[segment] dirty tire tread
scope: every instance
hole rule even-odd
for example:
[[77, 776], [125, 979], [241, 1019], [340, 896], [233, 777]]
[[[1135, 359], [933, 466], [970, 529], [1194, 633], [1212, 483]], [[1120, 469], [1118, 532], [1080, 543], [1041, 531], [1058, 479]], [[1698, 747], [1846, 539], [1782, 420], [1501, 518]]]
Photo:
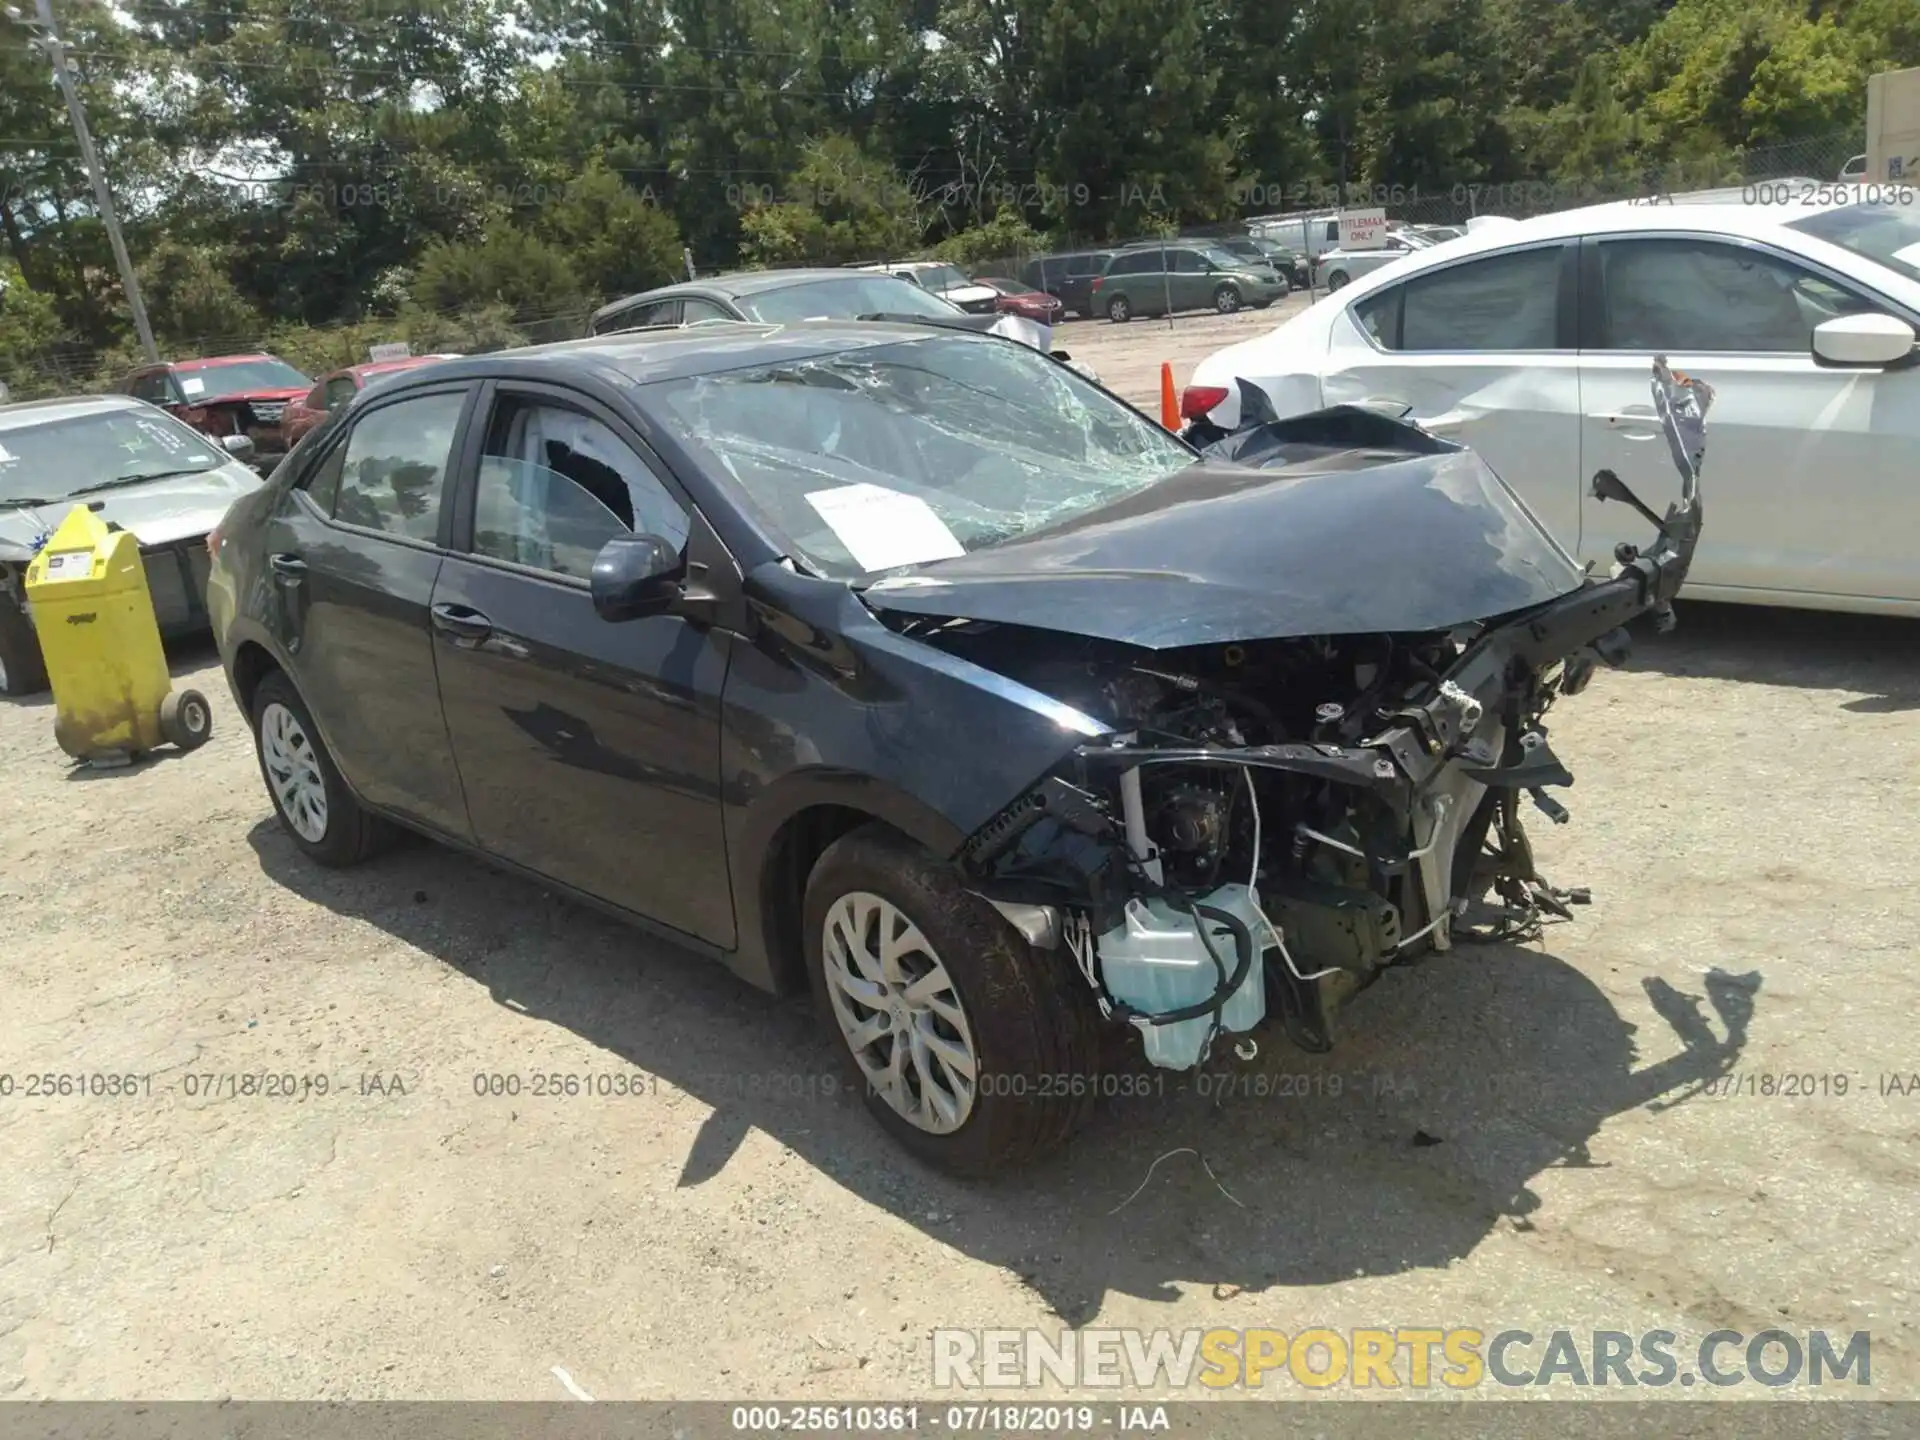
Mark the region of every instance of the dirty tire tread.
[[[988, 1095], [984, 1083], [986, 1075], [1095, 1075], [1101, 1051], [1101, 1025], [1090, 995], [1066, 952], [1035, 952], [984, 900], [968, 891], [956, 869], [885, 825], [872, 824], [847, 834], [824, 851], [810, 876], [803, 911], [804, 939], [816, 1014], [845, 1069], [865, 1096], [864, 1080], [845, 1044], [826, 993], [820, 933], [827, 907], [848, 889], [866, 888], [891, 897], [924, 929], [963, 997], [980, 1062], [981, 1082], [969, 1120], [951, 1136], [932, 1136], [916, 1130], [876, 1098], [866, 1103], [884, 1128], [918, 1157], [950, 1173], [971, 1178], [1022, 1168], [1060, 1147], [1083, 1124], [1095, 1103], [1093, 1093], [1055, 1097]], [[1000, 1001], [989, 1009], [983, 995], [997, 993]]]
[[49, 681], [32, 621], [10, 598], [0, 597], [0, 661], [4, 662], [6, 682], [0, 693], [10, 697], [20, 697], [38, 694], [49, 688]]
[[[391, 823], [367, 811], [351, 794], [323, 742], [307, 706], [285, 673], [274, 669], [259, 681], [253, 696], [250, 719], [259, 767], [272, 805], [287, 837], [308, 857], [329, 868], [348, 868], [371, 858], [390, 846], [397, 833]], [[259, 718], [268, 703], [278, 702], [292, 711], [312, 745], [327, 787], [328, 827], [325, 837], [318, 843], [306, 841], [285, 821], [267, 776], [259, 739]]]

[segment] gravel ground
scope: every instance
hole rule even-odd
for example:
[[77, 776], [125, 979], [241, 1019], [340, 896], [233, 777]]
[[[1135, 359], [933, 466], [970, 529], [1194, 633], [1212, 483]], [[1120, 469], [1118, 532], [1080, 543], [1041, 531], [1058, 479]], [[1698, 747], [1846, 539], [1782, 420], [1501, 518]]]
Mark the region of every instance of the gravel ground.
[[[0, 842], [0, 914], [9, 984], [0, 1052], [0, 1367], [9, 1398], [567, 1398], [566, 1381], [599, 1398], [904, 1398], [929, 1394], [933, 1326], [1474, 1326], [1484, 1329], [1871, 1330], [1873, 1395], [1920, 1397], [1911, 1290], [1920, 1274], [1920, 1095], [1884, 1094], [1882, 1076], [1920, 1071], [1913, 1034], [1920, 927], [1910, 896], [1920, 718], [1912, 624], [1683, 605], [1682, 625], [1558, 714], [1554, 743], [1577, 775], [1569, 827], [1534, 826], [1544, 870], [1595, 901], [1533, 947], [1467, 948], [1387, 976], [1348, 1011], [1333, 1055], [1304, 1057], [1271, 1039], [1225, 1097], [1171, 1081], [1160, 1097], [1107, 1100], [1075, 1146], [1032, 1173], [990, 1185], [956, 1184], [905, 1161], [847, 1095], [825, 1093], [835, 1068], [802, 1006], [753, 993], [713, 966], [424, 842], [345, 874], [308, 866], [272, 822], [247, 735], [206, 648], [177, 655], [176, 675], [214, 700], [215, 734], [204, 750], [114, 773], [70, 768], [53, 743], [50, 703], [0, 703], [0, 766], [12, 805]], [[628, 1095], [483, 1096], [489, 1075], [622, 1076]], [[137, 1076], [134, 1095], [28, 1097], [30, 1075]], [[1811, 1097], [1696, 1092], [1728, 1075], [1822, 1077]], [[227, 1077], [294, 1076], [290, 1097]]]

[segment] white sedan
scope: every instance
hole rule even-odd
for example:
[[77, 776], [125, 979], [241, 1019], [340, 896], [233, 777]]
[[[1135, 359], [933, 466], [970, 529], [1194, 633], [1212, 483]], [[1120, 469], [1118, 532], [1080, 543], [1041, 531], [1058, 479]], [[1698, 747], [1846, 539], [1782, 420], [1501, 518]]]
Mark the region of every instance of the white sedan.
[[1644, 521], [1587, 493], [1594, 471], [1610, 468], [1658, 512], [1675, 496], [1676, 476], [1647, 396], [1646, 373], [1653, 354], [1716, 387], [1706, 524], [1686, 593], [1699, 599], [1920, 615], [1920, 204], [1614, 204], [1488, 227], [1365, 274], [1272, 332], [1217, 352], [1199, 364], [1183, 397], [1184, 414], [1230, 429], [1240, 421], [1239, 378], [1261, 386], [1281, 417], [1348, 402], [1402, 408], [1423, 428], [1476, 449], [1572, 553], [1605, 569], [1618, 542], [1640, 536]]

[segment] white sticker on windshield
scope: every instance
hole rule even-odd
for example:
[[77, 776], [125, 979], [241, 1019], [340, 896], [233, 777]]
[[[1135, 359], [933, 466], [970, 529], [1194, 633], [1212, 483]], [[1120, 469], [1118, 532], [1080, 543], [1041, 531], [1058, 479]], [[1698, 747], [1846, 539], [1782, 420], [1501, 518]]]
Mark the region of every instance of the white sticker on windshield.
[[14, 455], [6, 449], [4, 445], [0, 445], [0, 465], [17, 463], [18, 457]]
[[1920, 267], [1920, 241], [1893, 252], [1892, 258], [1905, 264], [1912, 266]]
[[856, 564], [866, 572], [964, 555], [965, 549], [930, 506], [919, 498], [870, 484], [856, 484], [807, 494], [805, 498], [843, 543]]
[[205, 389], [205, 380], [199, 377], [188, 376], [180, 379], [181, 389], [185, 395], [198, 395], [203, 393]]

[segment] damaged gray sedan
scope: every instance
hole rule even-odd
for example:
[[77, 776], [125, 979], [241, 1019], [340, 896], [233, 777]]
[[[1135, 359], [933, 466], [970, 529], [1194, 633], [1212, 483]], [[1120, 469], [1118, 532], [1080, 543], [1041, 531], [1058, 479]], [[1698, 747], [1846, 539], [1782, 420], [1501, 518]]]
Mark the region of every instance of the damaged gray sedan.
[[1657, 375], [1686, 477], [1681, 499], [1611, 579], [1585, 575], [1475, 455], [1375, 413], [1341, 410], [1250, 427], [1197, 449], [1034, 349], [992, 337], [877, 320], [691, 326], [448, 361], [394, 380], [308, 440], [221, 524], [208, 593], [235, 702], [254, 720], [266, 784], [293, 844], [322, 865], [357, 864], [398, 821], [654, 928], [773, 991], [811, 986], [822, 1022], [874, 1117], [914, 1153], [960, 1174], [1015, 1167], [1062, 1143], [1099, 1092], [1110, 1041], [1175, 1071], [1246, 1055], [1268, 1035], [1323, 1050], [1339, 1000], [1383, 971], [1473, 934], [1517, 933], [1576, 900], [1533, 874], [1519, 812], [1567, 781], [1541, 717], [1626, 651], [1625, 623], [1672, 600], [1697, 539], [1698, 390]]

